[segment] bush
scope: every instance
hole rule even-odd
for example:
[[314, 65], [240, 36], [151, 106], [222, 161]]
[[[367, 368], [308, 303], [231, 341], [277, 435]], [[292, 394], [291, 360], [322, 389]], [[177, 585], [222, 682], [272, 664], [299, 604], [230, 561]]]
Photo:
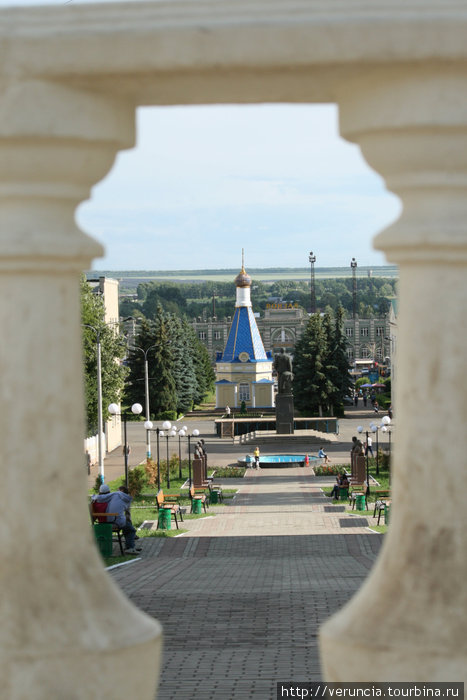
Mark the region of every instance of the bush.
[[345, 473], [349, 468], [345, 465], [322, 465], [320, 466], [313, 467], [314, 473], [317, 476], [324, 476], [339, 475]]
[[233, 466], [235, 467], [212, 467], [215, 471], [214, 477], [218, 478], [242, 478], [244, 475], [246, 470], [245, 467], [239, 467]]
[[129, 493], [133, 498], [140, 495], [146, 483], [146, 477], [144, 469], [139, 466], [129, 471], [128, 476], [128, 485]]
[[163, 420], [176, 421], [178, 416], [177, 411], [173, 410], [162, 411], [158, 416], [158, 420]]
[[144, 468], [146, 473], [147, 483], [150, 487], [155, 487], [157, 480], [157, 462], [149, 458], [144, 466]]

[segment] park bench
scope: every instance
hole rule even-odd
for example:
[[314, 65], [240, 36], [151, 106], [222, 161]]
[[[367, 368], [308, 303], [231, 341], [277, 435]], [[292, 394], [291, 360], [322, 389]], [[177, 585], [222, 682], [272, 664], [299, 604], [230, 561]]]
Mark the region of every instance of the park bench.
[[[91, 522], [93, 525], [97, 523], [108, 523], [107, 517], [118, 517], [119, 513], [113, 513], [107, 512], [107, 503], [91, 502], [89, 506], [90, 512]], [[112, 528], [112, 535], [115, 535], [120, 548], [121, 555], [124, 556], [124, 549], [122, 541], [122, 534], [123, 536], [122, 528], [114, 522], [111, 522]]]
[[191, 485], [189, 494], [191, 501], [191, 512], [194, 513], [193, 504], [194, 500], [200, 500], [206, 514], [207, 511], [208, 499], [204, 490], [198, 489], [193, 485]]
[[[224, 499], [223, 496], [223, 492], [221, 487], [217, 485], [213, 485], [212, 480], [208, 485], [209, 490], [210, 494], [210, 501], [211, 505], [215, 500], [217, 497], [217, 502], [221, 503]], [[218, 495], [213, 497], [213, 493]]]
[[170, 510], [171, 515], [171, 519], [173, 518], [175, 522], [177, 530], [179, 529], [178, 520], [178, 515], [183, 523], [183, 514], [179, 503], [175, 501], [180, 498], [180, 494], [171, 494], [165, 495], [161, 488], [156, 495], [156, 506], [158, 511], [163, 510], [167, 511]]
[[390, 495], [390, 490], [381, 490], [377, 492], [383, 494], [375, 500], [373, 516], [374, 517], [378, 516], [377, 524], [380, 525], [380, 520], [382, 513], [384, 513], [386, 506], [391, 504]]

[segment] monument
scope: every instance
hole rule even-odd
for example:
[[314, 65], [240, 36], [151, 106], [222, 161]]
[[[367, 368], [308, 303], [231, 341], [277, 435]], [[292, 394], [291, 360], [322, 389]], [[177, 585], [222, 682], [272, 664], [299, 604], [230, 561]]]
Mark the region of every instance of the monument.
[[276, 370], [278, 378], [278, 392], [276, 396], [276, 434], [294, 434], [294, 407], [292, 389], [293, 374], [292, 371], [292, 360], [283, 347], [281, 351], [274, 356], [274, 369]]

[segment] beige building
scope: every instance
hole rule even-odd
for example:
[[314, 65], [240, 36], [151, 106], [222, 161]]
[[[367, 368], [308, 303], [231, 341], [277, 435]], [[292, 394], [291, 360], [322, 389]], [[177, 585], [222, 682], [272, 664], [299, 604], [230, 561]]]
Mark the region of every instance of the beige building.
[[[347, 341], [347, 356], [352, 367], [358, 367], [359, 363], [368, 364], [369, 360], [389, 365], [391, 356], [390, 319], [389, 314], [384, 317], [345, 319], [343, 326], [343, 332]], [[283, 347], [292, 355], [296, 344], [304, 330], [310, 316], [305, 310], [297, 305], [285, 302], [276, 302], [267, 306], [263, 316], [255, 315], [256, 323], [266, 351], [273, 356]], [[204, 321], [194, 321], [193, 326], [198, 337], [205, 345], [213, 360], [218, 360], [227, 341], [231, 319], [208, 318]]]

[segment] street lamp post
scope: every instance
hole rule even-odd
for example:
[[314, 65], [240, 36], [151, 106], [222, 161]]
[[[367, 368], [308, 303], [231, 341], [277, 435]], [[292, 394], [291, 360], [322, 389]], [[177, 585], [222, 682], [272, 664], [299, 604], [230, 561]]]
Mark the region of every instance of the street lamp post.
[[169, 437], [174, 437], [176, 434], [175, 428], [174, 430], [170, 421], [164, 421], [162, 427], [165, 432], [167, 453], [167, 488], [170, 488], [170, 475], [169, 454]]
[[372, 430], [376, 435], [376, 474], [379, 475], [379, 451], [378, 434], [380, 426], [374, 424], [373, 423]]
[[191, 435], [189, 434], [187, 435], [188, 441], [188, 455], [189, 477], [189, 486], [191, 487], [192, 483], [191, 474], [191, 445], [190, 441], [191, 437], [198, 437], [199, 435], [199, 430], [195, 429], [194, 428]]
[[184, 427], [180, 429], [178, 433], [179, 453], [179, 478], [181, 481], [183, 477], [182, 474], [182, 470], [181, 449], [181, 438], [185, 436], [186, 434], [186, 428], [184, 425]]
[[127, 438], [127, 417], [134, 415], [139, 415], [143, 411], [142, 404], [136, 403], [131, 406], [131, 412], [120, 412], [118, 404], [113, 403], [109, 405], [108, 410], [110, 414], [115, 416], [119, 415], [123, 418], [124, 432], [124, 446], [123, 450], [124, 452], [125, 474], [125, 484], [128, 489], [128, 464], [129, 448]]
[[311, 250], [309, 256], [309, 260], [311, 267], [311, 283], [310, 287], [311, 293], [311, 314], [314, 314], [316, 311], [316, 305], [315, 282], [315, 274], [314, 265], [316, 261], [316, 254], [315, 256]]
[[162, 431], [158, 428], [156, 428], [156, 432], [157, 452], [157, 469], [158, 487], [158, 491], [159, 491], [161, 487], [160, 472], [160, 444], [159, 440], [160, 434], [164, 435], [163, 431]]
[[[158, 346], [154, 344], [149, 346], [146, 350], [138, 346], [134, 345], [131, 346], [131, 349], [138, 350], [142, 352], [144, 356], [144, 368], [145, 390], [145, 406], [146, 422], [149, 423], [150, 421], [149, 388], [148, 363], [148, 352]], [[147, 460], [151, 460], [150, 430], [147, 430], [146, 437], [147, 444], [146, 448], [146, 452]]]
[[391, 479], [391, 418], [388, 416], [384, 416], [382, 419], [382, 432], [387, 432], [389, 440], [388, 444], [389, 456], [389, 483]]

